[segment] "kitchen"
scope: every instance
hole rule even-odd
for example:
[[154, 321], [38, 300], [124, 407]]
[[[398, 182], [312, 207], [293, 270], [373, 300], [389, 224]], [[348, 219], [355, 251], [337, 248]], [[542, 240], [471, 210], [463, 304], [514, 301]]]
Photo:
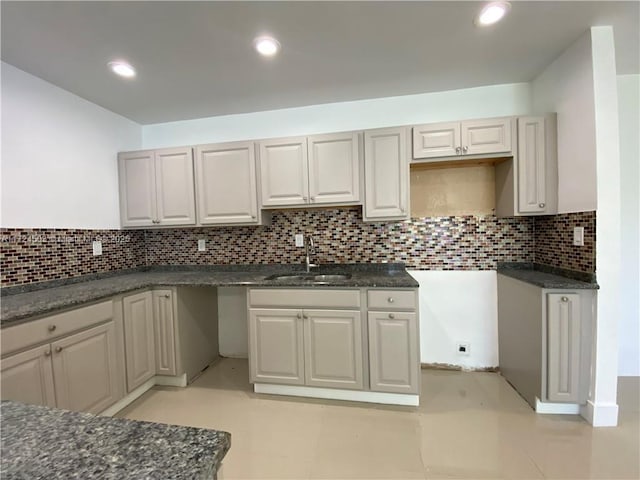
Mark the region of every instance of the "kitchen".
[[[577, 64], [593, 72], [610, 53], [595, 57], [597, 41], [606, 46], [610, 33], [602, 26], [566, 43], [538, 70], [532, 84], [496, 82], [492, 85], [379, 99], [291, 108], [272, 112], [242, 113], [166, 123], [141, 118], [141, 125], [108, 112], [3, 62], [3, 228], [8, 250], [3, 251], [3, 286], [14, 285], [162, 265], [304, 264], [304, 248], [295, 246], [295, 234], [311, 235], [315, 244], [314, 264], [403, 262], [420, 287], [414, 307], [420, 307], [420, 363], [457, 365], [473, 369], [498, 367], [497, 302], [485, 300], [498, 296], [495, 271], [498, 262], [531, 262], [539, 258], [556, 267], [567, 235], [573, 234], [574, 224], [585, 227], [585, 247], [565, 267], [598, 274], [598, 319], [607, 318], [607, 267], [600, 268], [600, 250], [594, 261], [594, 239], [606, 238], [609, 217], [600, 213], [607, 206], [603, 188], [618, 188], [597, 185], [598, 221], [596, 225], [595, 171], [602, 153], [595, 154], [596, 138], [610, 134], [600, 115], [595, 124], [593, 145], [571, 136], [571, 129], [581, 123], [584, 94], [583, 80], [562, 73]], [[121, 230], [116, 153], [190, 145], [199, 146], [275, 138], [306, 137], [353, 130], [365, 137], [367, 130], [469, 120], [527, 116], [533, 113], [556, 112], [565, 122], [558, 126], [558, 204], [563, 216], [534, 218], [526, 216], [498, 218], [488, 210], [438, 213], [426, 212], [414, 216], [414, 196], [434, 173], [411, 167], [411, 220], [364, 223], [360, 204], [322, 209], [259, 209], [271, 213], [270, 225]], [[219, 352], [223, 357], [248, 356], [246, 288], [236, 284], [218, 288], [217, 305]], [[482, 176], [479, 188], [497, 198], [495, 165], [478, 165], [436, 173], [450, 180], [464, 170], [463, 181]], [[616, 405], [616, 371], [611, 377], [610, 364], [605, 362], [593, 398], [595, 405]], [[597, 352], [598, 362], [617, 352], [601, 342]], [[428, 406], [429, 381], [422, 380], [420, 404]], [[563, 81], [566, 85], [565, 106], [553, 98]], [[57, 234], [72, 241], [39, 241], [38, 236]], [[102, 238], [102, 255], [93, 256], [93, 240]], [[567, 169], [579, 171], [584, 177], [580, 183], [566, 175]], [[469, 343], [469, 355], [459, 355], [456, 343]], [[595, 85], [591, 85], [591, 102], [601, 101]], [[33, 136], [28, 126], [39, 129], [37, 143], [25, 139]], [[111, 88], [122, 89], [116, 77], [107, 77]], [[29, 158], [29, 168], [10, 159]], [[582, 155], [566, 155], [567, 149], [579, 148]], [[272, 73], [275, 63], [257, 63]], [[96, 156], [96, 162], [86, 162], [86, 151]], [[544, 232], [563, 232], [560, 237], [549, 238]], [[281, 38], [284, 59], [289, 43]], [[456, 206], [455, 194], [444, 207]], [[204, 240], [204, 251], [198, 252], [198, 241]], [[208, 426], [224, 431], [224, 423]], [[465, 302], [456, 297], [465, 288]], [[47, 146], [48, 154], [43, 157], [41, 147]], [[468, 5], [470, 18], [477, 12]], [[91, 235], [89, 243], [81, 235]], [[21, 241], [31, 236], [33, 243]]]

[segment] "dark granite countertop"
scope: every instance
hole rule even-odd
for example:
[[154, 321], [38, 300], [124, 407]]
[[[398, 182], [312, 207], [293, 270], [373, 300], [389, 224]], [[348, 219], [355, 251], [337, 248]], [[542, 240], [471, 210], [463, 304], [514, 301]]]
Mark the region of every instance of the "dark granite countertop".
[[397, 288], [418, 288], [418, 282], [406, 272], [403, 264], [337, 264], [323, 266], [314, 270], [314, 274], [325, 273], [346, 273], [350, 275], [348, 279], [317, 282], [295, 278], [288, 278], [273, 280], [266, 278], [281, 273], [304, 273], [301, 265], [261, 265], [158, 267], [99, 278], [83, 281], [73, 280], [71, 284], [60, 282], [51, 282], [47, 288], [25, 292], [19, 288], [13, 287], [10, 294], [5, 293], [1, 299], [0, 325], [4, 327], [25, 321], [32, 317], [83, 304], [111, 297], [118, 294], [145, 288], [163, 286], [242, 286], [265, 287], [306, 287], [311, 288], [334, 287], [374, 287]]
[[548, 289], [598, 289], [599, 287], [592, 274], [585, 274], [581, 272], [574, 272], [538, 264], [524, 263], [506, 263], [498, 265], [497, 273], [511, 277], [533, 285]]
[[213, 479], [231, 443], [231, 435], [227, 432], [198, 428], [169, 425], [98, 416], [8, 401], [3, 401], [0, 405], [1, 460], [0, 467], [0, 477], [5, 480], [23, 479], [81, 479], [85, 480], [98, 479]]

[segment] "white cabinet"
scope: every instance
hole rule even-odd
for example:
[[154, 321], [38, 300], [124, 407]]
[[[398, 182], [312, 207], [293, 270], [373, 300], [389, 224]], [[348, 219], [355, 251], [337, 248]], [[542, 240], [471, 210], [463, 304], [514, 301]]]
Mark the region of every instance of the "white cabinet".
[[119, 170], [120, 202], [121, 223], [123, 227], [138, 227], [192, 225], [196, 223], [195, 212], [194, 179], [192, 148], [173, 148], [175, 149], [152, 150], [120, 153], [118, 158]]
[[547, 397], [550, 401], [563, 402], [580, 402], [580, 390], [581, 323], [580, 300], [580, 295], [568, 293], [548, 293], [547, 299]]
[[145, 292], [123, 297], [123, 312], [127, 379], [127, 392], [133, 391], [155, 375], [156, 369], [155, 351], [153, 305], [151, 292]]
[[223, 144], [201, 145], [196, 147], [196, 179], [198, 224], [205, 225], [255, 224], [259, 223], [259, 214], [256, 179], [255, 146], [253, 142], [236, 142]]
[[304, 342], [302, 316], [300, 311], [285, 309], [249, 309], [250, 362], [250, 377], [252, 382], [258, 382], [297, 385], [304, 385]]
[[357, 311], [319, 310], [304, 309], [303, 314], [305, 341], [305, 371], [306, 385], [310, 386], [352, 389], [363, 389], [363, 369], [361, 313]]
[[364, 383], [363, 360], [363, 338], [360, 305], [360, 291], [352, 289], [334, 290], [298, 289], [249, 289], [250, 380], [255, 383], [268, 383], [362, 390]]
[[468, 155], [479, 156], [495, 155], [506, 156], [512, 155], [512, 121], [510, 117], [490, 119], [470, 120], [459, 122], [440, 123], [421, 125], [413, 127], [413, 159], [430, 159], [449, 160], [453, 157]]
[[2, 359], [0, 372], [2, 399], [19, 401], [31, 404], [55, 407], [56, 403], [53, 372], [51, 361], [51, 346], [47, 344]]
[[556, 114], [550, 114], [545, 116], [527, 117], [518, 117], [517, 122], [517, 132], [518, 144], [513, 158], [496, 164], [495, 171], [496, 193], [496, 216], [501, 217], [529, 215], [547, 215], [557, 213], [557, 186], [558, 182], [557, 161], [556, 126]]
[[100, 413], [118, 400], [118, 381], [116, 363], [116, 337], [114, 321], [104, 324], [59, 340], [51, 344], [57, 403], [58, 408], [94, 413]]
[[122, 387], [124, 374], [117, 357], [123, 353], [118, 341], [121, 324], [115, 319], [112, 300], [64, 312], [4, 329], [2, 337], [2, 354], [16, 352], [2, 358], [1, 371], [2, 398], [92, 413], [100, 413], [121, 399], [124, 394]]
[[358, 133], [343, 133], [302, 137], [267, 140], [260, 142], [259, 150], [260, 154], [261, 203], [263, 207], [320, 205], [325, 204], [354, 204], [360, 200], [360, 166]]
[[369, 289], [367, 293], [370, 385], [372, 391], [393, 393], [418, 394], [420, 389], [419, 333], [417, 309], [418, 304], [416, 290], [391, 290]]
[[538, 408], [545, 403], [564, 403], [583, 404], [587, 402], [590, 380], [592, 330], [596, 301], [597, 290], [585, 289], [545, 289], [499, 273], [497, 277], [498, 299], [498, 319], [499, 361], [501, 373], [533, 408]]
[[153, 326], [156, 364], [155, 373], [159, 375], [169, 375], [173, 376], [177, 375], [176, 356], [175, 325], [173, 294], [172, 290], [155, 290], [152, 292], [153, 310]]
[[364, 131], [365, 197], [363, 212], [363, 221], [382, 221], [404, 219], [409, 217], [409, 168], [407, 152], [407, 129], [403, 127]]

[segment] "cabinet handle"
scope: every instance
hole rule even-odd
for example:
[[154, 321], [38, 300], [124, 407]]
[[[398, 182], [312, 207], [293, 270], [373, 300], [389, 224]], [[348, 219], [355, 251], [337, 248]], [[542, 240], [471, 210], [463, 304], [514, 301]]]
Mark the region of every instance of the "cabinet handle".
[[388, 301], [389, 303], [393, 303], [394, 301], [393, 297], [388, 297]]
[[543, 208], [545, 207], [545, 203], [539, 203], [539, 208]]
[[164, 298], [170, 298], [170, 294], [164, 294], [164, 296], [163, 294]]
[[51, 350], [48, 350], [44, 352], [44, 355], [48, 357], [49, 356], [51, 355]]
[[60, 353], [63, 349], [63, 347], [59, 346], [55, 348], [55, 352], [58, 353]]
[[308, 319], [308, 316], [305, 314], [303, 314], [303, 319]]
[[307, 202], [308, 200], [309, 199], [305, 196], [302, 197], [304, 202]]
[[463, 148], [463, 152], [466, 153], [467, 153], [468, 149], [468, 146], [464, 146]]
[[457, 148], [456, 146], [456, 153], [460, 153], [461, 149], [462, 148], [458, 146]]
[[57, 328], [58, 327], [54, 324], [48, 326], [48, 331], [52, 332], [56, 330]]
[[569, 301], [568, 297], [562, 297], [561, 300], [563, 302], [567, 302]]
[[388, 317], [391, 319], [394, 319], [395, 317], [396, 316], [392, 313], [389, 313]]
[[298, 313], [297, 316], [298, 319], [301, 319], [302, 318], [302, 314], [300, 313]]
[[314, 197], [310, 197], [310, 202], [314, 202], [315, 200], [315, 198]]
[[255, 217], [257, 216], [253, 215], [252, 214], [251, 219], [255, 220], [257, 218]]

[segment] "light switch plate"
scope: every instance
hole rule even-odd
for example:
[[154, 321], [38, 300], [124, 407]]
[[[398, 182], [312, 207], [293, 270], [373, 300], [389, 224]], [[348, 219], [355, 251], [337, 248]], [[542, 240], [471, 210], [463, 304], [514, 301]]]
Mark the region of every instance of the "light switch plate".
[[206, 239], [199, 239], [198, 242], [198, 251], [202, 252], [206, 251]]
[[576, 246], [584, 246], [584, 227], [574, 227], [573, 236], [573, 245]]
[[295, 237], [295, 246], [298, 247], [303, 247], [304, 245], [304, 235], [302, 234], [296, 234]]
[[93, 241], [92, 244], [93, 252], [93, 256], [98, 256], [102, 255], [102, 242], [100, 241]]

